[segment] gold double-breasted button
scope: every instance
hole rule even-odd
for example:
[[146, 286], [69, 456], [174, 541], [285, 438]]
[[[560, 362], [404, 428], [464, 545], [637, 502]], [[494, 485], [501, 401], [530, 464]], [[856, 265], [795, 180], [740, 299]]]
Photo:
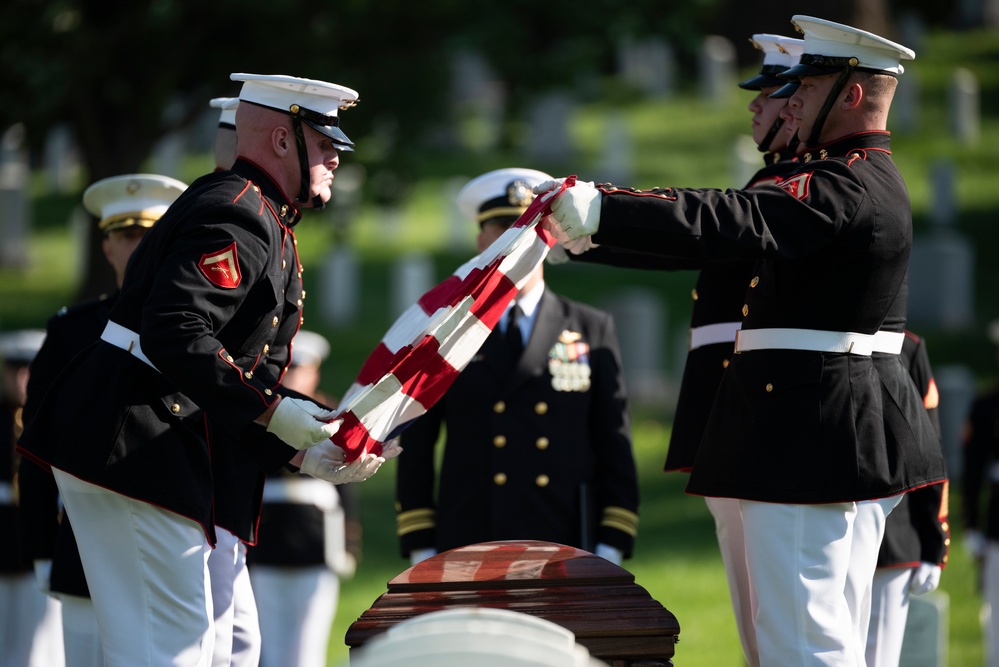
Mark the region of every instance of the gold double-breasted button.
[[283, 217], [287, 215], [289, 209], [288, 205], [285, 204], [281, 206], [280, 211], [280, 216]]
[[542, 450], [547, 449], [550, 443], [548, 438], [541, 436], [536, 441], [536, 445], [537, 449]]
[[691, 294], [692, 300], [697, 301], [699, 297], [696, 288], [691, 290]]
[[306, 298], [307, 294], [305, 290], [303, 288], [302, 295], [302, 299], [304, 300]]
[[727, 369], [728, 365], [729, 366], [730, 361], [729, 359], [725, 359], [722, 361], [722, 365], [723, 369]]
[[265, 344], [262, 349], [262, 353], [265, 355], [268, 354], [270, 347], [269, 349], [269, 344]]
[[286, 267], [286, 260], [282, 259], [282, 269], [283, 271]]
[[493, 443], [495, 447], [500, 448], [504, 447], [507, 443], [506, 437], [502, 435], [498, 435], [493, 438]]
[[235, 361], [231, 355], [227, 355], [226, 360], [231, 363]]
[[297, 301], [297, 305], [300, 309], [303, 305], [303, 301], [302, 299], [298, 299]]
[[252, 379], [253, 375], [252, 372], [248, 371], [244, 373], [245, 378], [248, 379]]
[[270, 396], [273, 394], [272, 390], [270, 389], [265, 389], [264, 392], [265, 395]]
[[279, 322], [279, 318], [275, 315], [272, 320], [272, 328], [278, 327], [277, 326]]
[[774, 387], [772, 383], [767, 383], [765, 387], [765, 391], [769, 393], [773, 391]]
[[749, 312], [749, 309], [748, 304], [744, 304], [742, 308], [742, 313], [744, 317], [748, 316]]
[[173, 403], [171, 407], [171, 412], [175, 413], [179, 413], [181, 409], [180, 405], [176, 403]]
[[495, 413], [499, 414], [504, 412], [506, 408], [505, 401], [499, 401], [494, 404], [493, 409]]
[[750, 288], [754, 288], [758, 285], [760, 280], [759, 276], [755, 276], [751, 279], [750, 284]]
[[548, 476], [543, 474], [537, 476], [535, 482], [537, 486], [543, 488], [549, 485], [550, 480]]
[[548, 404], [542, 401], [535, 404], [535, 412], [539, 415], [543, 415], [547, 413], [548, 409]]
[[949, 523], [948, 521], [943, 521], [941, 524], [941, 529], [945, 532], [949, 532], [950, 528]]
[[496, 485], [501, 486], [505, 484], [507, 480], [507, 475], [501, 472], [494, 475], [493, 480]]

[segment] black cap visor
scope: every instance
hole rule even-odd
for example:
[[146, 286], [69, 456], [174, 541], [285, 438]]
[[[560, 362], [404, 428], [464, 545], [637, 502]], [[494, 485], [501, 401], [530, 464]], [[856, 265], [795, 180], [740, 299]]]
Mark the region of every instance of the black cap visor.
[[354, 144], [337, 126], [331, 125], [321, 125], [307, 119], [303, 119], [303, 122], [322, 134], [330, 138], [337, 150], [348, 152], [354, 152]]
[[783, 99], [790, 98], [797, 90], [800, 84], [798, 81], [793, 81], [789, 82], [785, 82], [783, 86], [776, 91], [767, 96], [774, 99]]

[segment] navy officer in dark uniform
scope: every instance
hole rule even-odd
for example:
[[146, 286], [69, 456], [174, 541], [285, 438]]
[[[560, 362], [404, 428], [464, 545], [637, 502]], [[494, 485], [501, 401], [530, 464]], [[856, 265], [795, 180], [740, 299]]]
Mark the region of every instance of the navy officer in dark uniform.
[[[756, 632], [761, 665], [837, 664], [863, 666], [872, 580], [886, 517], [904, 492], [946, 479], [943, 457], [922, 401], [910, 378], [877, 370], [871, 357], [876, 349], [897, 355], [902, 345], [912, 218], [904, 182], [891, 159], [886, 120], [903, 59], [913, 59], [913, 51], [871, 33], [821, 19], [796, 15], [792, 23], [805, 34], [801, 62], [778, 76], [800, 82], [783, 114], [795, 122], [800, 139], [799, 166], [771, 184], [729, 191], [668, 188], [640, 191], [579, 183], [558, 194], [552, 203], [551, 230], [568, 243], [590, 235], [594, 244], [694, 259], [754, 259], [757, 267], [747, 289], [735, 353], [722, 379], [686, 490], [691, 494], [740, 500], [750, 583], [756, 595]], [[535, 190], [544, 193], [557, 184], [548, 182]]]
[[[535, 539], [584, 548], [619, 564], [631, 554], [637, 530], [638, 488], [616, 332], [609, 314], [555, 295], [544, 283], [541, 264], [523, 286], [491, 335], [441, 400], [400, 436], [406, 455], [397, 459], [397, 525], [402, 555], [415, 563], [440, 551], [492, 540]], [[502, 235], [532, 202], [531, 188], [550, 176], [531, 169], [509, 168], [489, 172], [470, 181], [458, 195], [458, 207], [465, 216], [478, 222], [480, 251]], [[435, 495], [435, 447], [443, 425], [448, 433]]]
[[[358, 481], [373, 474], [385, 457], [365, 455], [348, 465], [343, 452], [328, 439], [339, 426], [334, 413], [286, 390], [278, 382], [290, 358], [290, 342], [301, 324], [304, 294], [293, 229], [303, 208], [324, 206], [341, 151], [353, 148], [339, 126], [338, 110], [355, 104], [357, 92], [335, 84], [287, 76], [237, 74], [231, 78], [243, 82], [236, 118], [238, 158], [232, 169], [201, 177], [177, 200], [144, 239], [129, 262], [124, 285], [99, 341], [75, 358], [58, 377], [21, 437], [21, 452], [52, 468], [75, 532], [97, 616], [107, 665], [210, 664], [214, 639], [211, 596], [206, 561], [214, 540], [212, 448], [233, 447], [268, 470], [291, 463], [306, 473], [334, 482]], [[214, 429], [224, 429], [231, 438], [212, 438]]]
[[[26, 423], [31, 421], [48, 387], [75, 356], [99, 339], [122, 284], [128, 260], [143, 237], [187, 186], [182, 182], [166, 176], [147, 174], [129, 174], [103, 179], [92, 184], [84, 192], [83, 205], [95, 217], [102, 236], [102, 250], [114, 273], [115, 289], [98, 297], [62, 309], [47, 322], [44, 342], [32, 362], [24, 411]], [[48, 591], [62, 602], [62, 627], [67, 667], [103, 667], [104, 661], [94, 610], [70, 520], [60, 508], [57, 487], [51, 471], [23, 457], [19, 469], [24, 545], [30, 558], [35, 562], [41, 588]]]

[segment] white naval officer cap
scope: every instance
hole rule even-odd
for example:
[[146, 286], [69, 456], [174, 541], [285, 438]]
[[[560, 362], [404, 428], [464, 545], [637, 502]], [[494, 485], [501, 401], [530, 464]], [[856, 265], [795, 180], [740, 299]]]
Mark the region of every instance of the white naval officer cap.
[[127, 174], [99, 180], [88, 187], [83, 194], [83, 204], [89, 213], [100, 219], [98, 227], [104, 233], [134, 226], [149, 228], [160, 218], [167, 209], [187, 187], [185, 183], [167, 176], [152, 174]]
[[46, 332], [40, 329], [24, 329], [0, 334], [0, 362], [14, 364], [29, 364], [34, 358], [40, 349], [45, 338]]
[[226, 127], [231, 129], [235, 129], [235, 114], [239, 101], [239, 97], [217, 97], [211, 99], [209, 103], [210, 107], [220, 109], [220, 115], [218, 123], [219, 127]]
[[297, 117], [317, 131], [332, 139], [336, 149], [343, 151], [353, 151], [354, 144], [339, 128], [338, 111], [350, 108], [358, 103], [358, 93], [354, 90], [337, 84], [285, 75], [264, 75], [241, 73], [232, 73], [230, 80], [243, 82], [238, 99]]
[[328, 356], [330, 352], [330, 343], [326, 338], [315, 332], [307, 330], [299, 330], [292, 340], [291, 366], [319, 366]]
[[778, 78], [778, 74], [797, 64], [803, 48], [803, 40], [769, 33], [759, 33], [753, 35], [749, 40], [757, 50], [762, 51], [764, 57], [760, 71], [752, 77], [738, 84], [741, 88], [749, 90], [760, 90], [765, 87], [782, 86], [786, 84], [785, 80]]
[[913, 50], [872, 33], [846, 25], [818, 18], [802, 15], [794, 15], [791, 21], [797, 30], [804, 35], [803, 53], [798, 64], [779, 75], [783, 79], [795, 79], [804, 76], [815, 76], [835, 73], [847, 67], [896, 76], [904, 71], [901, 60], [913, 60], [916, 54]]
[[504, 168], [485, 173], [469, 181], [457, 195], [456, 204], [464, 217], [475, 220], [481, 225], [487, 221], [501, 217], [508, 218], [511, 224], [528, 208], [533, 200], [533, 187], [554, 177], [540, 171], [526, 168]]

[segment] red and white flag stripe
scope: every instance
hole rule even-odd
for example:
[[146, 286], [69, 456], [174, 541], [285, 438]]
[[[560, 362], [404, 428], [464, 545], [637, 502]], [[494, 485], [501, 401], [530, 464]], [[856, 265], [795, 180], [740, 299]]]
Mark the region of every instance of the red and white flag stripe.
[[[480, 348], [519, 289], [545, 258], [555, 239], [539, 223], [548, 210], [541, 197], [537, 197], [525, 213], [488, 248], [461, 266], [449, 277], [430, 290], [404, 312], [389, 329], [364, 364], [354, 383], [343, 397], [336, 419], [343, 421], [332, 441], [346, 452], [348, 462], [365, 452], [381, 454], [382, 444], [395, 437], [411, 422], [426, 412], [443, 394]], [[576, 177], [568, 177], [561, 188], [572, 187]]]

